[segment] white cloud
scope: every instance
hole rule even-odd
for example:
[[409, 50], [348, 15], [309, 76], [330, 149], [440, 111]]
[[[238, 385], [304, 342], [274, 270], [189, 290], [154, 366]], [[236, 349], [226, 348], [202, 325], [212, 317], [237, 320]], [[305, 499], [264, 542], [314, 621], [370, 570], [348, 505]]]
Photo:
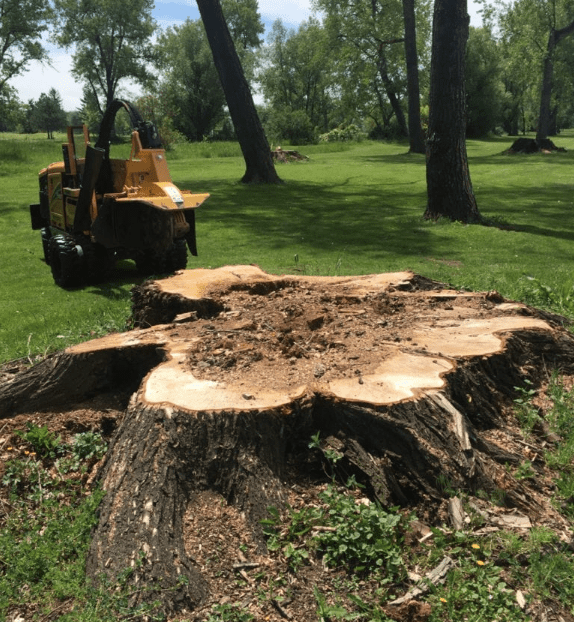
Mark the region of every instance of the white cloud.
[[272, 22], [279, 18], [285, 23], [289, 25], [298, 25], [303, 21], [308, 19], [312, 13], [311, 4], [309, 0], [259, 0], [259, 10], [264, 21]]

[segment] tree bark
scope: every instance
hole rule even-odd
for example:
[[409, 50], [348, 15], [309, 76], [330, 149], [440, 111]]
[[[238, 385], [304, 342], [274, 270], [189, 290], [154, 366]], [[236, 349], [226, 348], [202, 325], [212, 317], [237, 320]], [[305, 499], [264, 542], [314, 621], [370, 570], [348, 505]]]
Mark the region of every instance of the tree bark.
[[[270, 505], [279, 507], [287, 501], [290, 487], [320, 470], [320, 457], [308, 450], [310, 436], [319, 432], [323, 449], [339, 452], [338, 468], [364, 485], [366, 494], [386, 505], [438, 507], [447, 495], [440, 485], [441, 478], [469, 494], [499, 490], [511, 477], [504, 465], [521, 463], [523, 456], [492, 442], [492, 428], [504, 428], [516, 389], [527, 376], [534, 385], [552, 369], [574, 373], [574, 337], [560, 325], [560, 319], [502, 298], [497, 292], [460, 293], [408, 272], [354, 277], [272, 276], [253, 266], [229, 266], [215, 270], [186, 270], [166, 280], [146, 283], [134, 291], [133, 320], [143, 328], [77, 345], [0, 385], [0, 417], [13, 416], [15, 412], [35, 412], [68, 399], [79, 401], [97, 393], [136, 388], [99, 472], [99, 482], [106, 491], [87, 561], [87, 572], [97, 583], [105, 575], [112, 584], [121, 575], [131, 588], [131, 604], [159, 601], [158, 613], [184, 615], [204, 601], [210, 587], [186, 542], [185, 518], [195, 511], [197, 497], [210, 490], [243, 513], [254, 543], [263, 551], [265, 545], [260, 522]], [[547, 519], [553, 508], [540, 506], [528, 480], [514, 480], [507, 488], [507, 504]]]
[[386, 58], [381, 48], [378, 54], [377, 63], [378, 71], [393, 111], [397, 120], [400, 134], [405, 137], [409, 135], [408, 129], [404, 113], [399, 100], [397, 96], [396, 91], [388, 74]]
[[256, 110], [250, 90], [223, 14], [219, 0], [198, 0], [198, 6], [220, 79], [236, 134], [246, 163], [246, 171], [241, 181], [245, 183], [282, 183], [275, 169], [268, 142]]
[[430, 111], [427, 145], [427, 186], [428, 202], [424, 217], [430, 219], [447, 218], [468, 223], [480, 222], [480, 215], [471, 184], [466, 148], [465, 54], [465, 47], [468, 36], [469, 20], [466, 0], [436, 0], [434, 10], [431, 70]]
[[416, 30], [415, 9], [414, 0], [403, 0], [403, 9], [405, 25], [405, 50], [407, 74], [408, 106], [408, 121], [410, 148], [410, 152], [425, 154], [426, 148], [421, 124], [420, 111], [420, 99], [418, 65], [418, 58], [416, 42]]
[[561, 29], [557, 30], [553, 27], [550, 32], [547, 47], [547, 51], [544, 59], [539, 118], [536, 140], [539, 141], [547, 138], [550, 132], [551, 114], [551, 101], [555, 50], [560, 41], [574, 32], [574, 21], [567, 26]]

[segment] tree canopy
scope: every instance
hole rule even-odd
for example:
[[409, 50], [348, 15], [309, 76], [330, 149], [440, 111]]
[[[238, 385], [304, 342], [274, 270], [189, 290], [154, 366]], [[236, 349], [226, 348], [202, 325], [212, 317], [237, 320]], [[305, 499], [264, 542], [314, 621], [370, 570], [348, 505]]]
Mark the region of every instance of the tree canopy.
[[[425, 132], [429, 107], [431, 0], [313, 0], [314, 15], [293, 30], [277, 20], [266, 34], [256, 0], [220, 0], [221, 8], [246, 80], [252, 91], [260, 96], [260, 115], [267, 134], [277, 143], [303, 144], [320, 140], [322, 136], [356, 136], [360, 133], [376, 139], [410, 135], [411, 151], [423, 152], [420, 114]], [[82, 118], [94, 127], [110, 101], [135, 82], [141, 84], [165, 136], [174, 141], [183, 135], [191, 140], [234, 138], [234, 132], [202, 20], [184, 21], [160, 30], [152, 18], [153, 0], [127, 0], [120, 5], [113, 0], [54, 0], [53, 9], [37, 0], [0, 0], [0, 104], [3, 129], [31, 126], [21, 120], [26, 106], [9, 87], [9, 79], [25, 71], [31, 60], [47, 58], [41, 44], [41, 31], [52, 25], [54, 42], [72, 51], [73, 73], [83, 84]], [[483, 0], [483, 27], [471, 28], [466, 51], [466, 89], [467, 133], [474, 137], [502, 131], [512, 134], [534, 130], [551, 135], [572, 124], [574, 113], [574, 0]]]
[[53, 132], [65, 128], [67, 121], [67, 116], [62, 106], [61, 97], [54, 87], [47, 93], [42, 93], [36, 102], [33, 102], [31, 108], [31, 120], [35, 127], [46, 132], [49, 139], [53, 138]]
[[156, 25], [150, 14], [154, 5], [153, 0], [89, 0], [55, 0], [54, 4], [59, 23], [53, 39], [60, 45], [67, 49], [73, 48], [73, 74], [88, 86], [96, 98], [101, 114], [115, 98], [120, 82], [129, 79], [145, 84], [153, 78], [147, 65], [154, 60], [153, 47], [150, 40]]
[[0, 93], [10, 79], [26, 71], [29, 62], [33, 60], [47, 60], [47, 52], [40, 42], [47, 22], [51, 16], [51, 11], [48, 4], [42, 0], [0, 0]]

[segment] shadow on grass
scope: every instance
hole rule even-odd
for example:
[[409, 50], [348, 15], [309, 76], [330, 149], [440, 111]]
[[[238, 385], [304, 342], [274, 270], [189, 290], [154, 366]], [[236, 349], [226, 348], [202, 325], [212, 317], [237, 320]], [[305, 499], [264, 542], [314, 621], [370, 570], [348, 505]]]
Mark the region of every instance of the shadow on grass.
[[[211, 226], [234, 230], [251, 237], [262, 247], [275, 250], [297, 246], [307, 246], [320, 251], [345, 250], [349, 252], [369, 252], [375, 255], [427, 253], [436, 237], [430, 236], [422, 217], [426, 199], [426, 191], [420, 183], [398, 181], [385, 187], [382, 193], [380, 184], [358, 187], [354, 181], [346, 179], [330, 185], [292, 180], [281, 186], [253, 186], [227, 185], [212, 189], [211, 200], [198, 215], [198, 241], [202, 221]], [[201, 181], [195, 181], [201, 188]]]
[[498, 214], [492, 225], [500, 229], [524, 233], [535, 236], [551, 237], [574, 242], [574, 195], [572, 202], [563, 201], [566, 195], [564, 184], [557, 184], [553, 186], [545, 186], [539, 189], [527, 188], [520, 192], [513, 188], [506, 190], [497, 189], [481, 190], [476, 192], [479, 208], [488, 221], [490, 214]]

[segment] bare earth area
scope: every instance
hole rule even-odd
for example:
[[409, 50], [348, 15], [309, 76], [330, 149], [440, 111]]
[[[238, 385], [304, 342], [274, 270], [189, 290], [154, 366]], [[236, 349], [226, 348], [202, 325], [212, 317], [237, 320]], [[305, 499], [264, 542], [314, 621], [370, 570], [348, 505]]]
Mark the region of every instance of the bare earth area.
[[[317, 619], [316, 588], [331, 602], [349, 603], [349, 594], [375, 603], [379, 586], [368, 578], [350, 577], [345, 569], [330, 570], [314, 555], [294, 574], [280, 551], [267, 552], [260, 525], [269, 507], [301, 509], [319, 505], [328, 480], [321, 451], [308, 449], [309, 436], [320, 431], [324, 449], [334, 449], [342, 456], [341, 467], [364, 484], [356, 503], [377, 502], [418, 518], [404, 534], [413, 552], [432, 548], [431, 527], [465, 530], [479, 538], [503, 529], [524, 535], [535, 526], [546, 525], [570, 543], [570, 527], [551, 504], [554, 488], [542, 456], [553, 441], [543, 428], [525, 441], [512, 414], [512, 399], [526, 378], [543, 391], [552, 367], [561, 369], [569, 383], [574, 372], [574, 342], [558, 318], [504, 299], [496, 292], [459, 292], [407, 272], [361, 277], [274, 277], [250, 265], [187, 272], [137, 288], [133, 293], [135, 330], [75, 346], [31, 368], [26, 360], [0, 367], [0, 478], [6, 461], [24, 449], [16, 434], [29, 421], [46, 426], [66, 441], [73, 433], [98, 430], [112, 444], [105, 459], [84, 476], [88, 481], [99, 481], [107, 491], [88, 564], [88, 574], [120, 572], [141, 549], [147, 552], [150, 564], [134, 574], [143, 582], [184, 574], [190, 582], [164, 609], [171, 620], [206, 620], [215, 604], [238, 604], [260, 621]], [[403, 622], [427, 620], [432, 610], [422, 596], [381, 607], [390, 618]], [[556, 603], [530, 603], [529, 612], [534, 620], [571, 622], [574, 618]], [[471, 496], [474, 510], [465, 509], [457, 516], [450, 495], [437, 482], [446, 481]], [[406, 595], [425, 571], [409, 567], [409, 578], [397, 587], [396, 598]], [[530, 460], [535, 477], [517, 480], [507, 466]], [[478, 491], [503, 491], [506, 503], [499, 506], [478, 496]], [[0, 509], [5, 516], [11, 503], [0, 487]], [[540, 413], [550, 405], [541, 398]]]

